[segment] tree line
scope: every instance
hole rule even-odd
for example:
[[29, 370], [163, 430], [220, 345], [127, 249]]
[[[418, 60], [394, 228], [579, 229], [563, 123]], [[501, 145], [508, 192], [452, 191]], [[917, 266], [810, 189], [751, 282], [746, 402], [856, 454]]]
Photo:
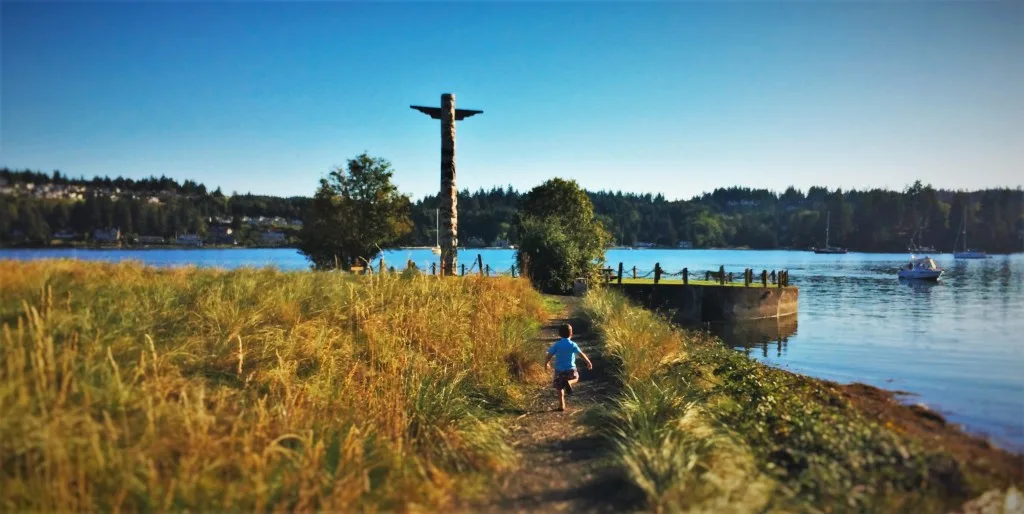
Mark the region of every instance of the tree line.
[[[969, 245], [992, 252], [1024, 251], [1024, 194], [1019, 187], [964, 191], [942, 190], [917, 182], [902, 190], [844, 190], [812, 187], [805, 192], [792, 187], [781, 192], [740, 187], [721, 188], [687, 200], [668, 200], [661, 194], [641, 194], [606, 191], [588, 192], [596, 217], [607, 230], [614, 245], [635, 246], [646, 243], [672, 248], [685, 241], [697, 248], [732, 247], [803, 249], [824, 244], [826, 219], [831, 218], [829, 243], [859, 251], [904, 252], [910, 244], [933, 246], [942, 251], [952, 251], [967, 227]], [[16, 235], [26, 244], [43, 245], [61, 229], [90, 234], [95, 229], [120, 228], [123, 233], [169, 236], [182, 233], [205, 233], [212, 217], [230, 217], [236, 225], [238, 218], [264, 216], [306, 220], [314, 199], [305, 197], [284, 198], [254, 195], [225, 195], [188, 179], [182, 183], [165, 177], [137, 180], [118, 178], [71, 179], [57, 171], [51, 174], [10, 170], [0, 169], [0, 186], [57, 184], [85, 186], [88, 192], [79, 200], [44, 198], [23, 194], [0, 194], [0, 243], [13, 243]], [[509, 186], [458, 193], [460, 245], [477, 246], [520, 242], [516, 218], [526, 195]], [[408, 203], [412, 229], [400, 237], [399, 244], [432, 246], [435, 241], [435, 211], [439, 206], [438, 196], [430, 195]]]
[[[689, 200], [667, 200], [662, 194], [641, 194], [605, 191], [588, 192], [596, 217], [610, 234], [614, 245], [635, 246], [646, 243], [673, 248], [686, 241], [696, 248], [745, 247], [760, 249], [804, 249], [825, 244], [826, 225], [829, 219], [829, 243], [859, 251], [904, 252], [909, 245], [932, 246], [941, 251], [953, 251], [966, 226], [969, 245], [995, 253], [1024, 251], [1024, 193], [1019, 187], [966, 191], [938, 190], [919, 181], [901, 191], [879, 189], [842, 191], [813, 186], [805, 192], [789, 186], [784, 192], [739, 187], [721, 188]], [[509, 187], [473, 192], [463, 191], [459, 196], [459, 229], [462, 242], [474, 237], [488, 243], [503, 239], [518, 244], [515, 219], [525, 195]], [[416, 244], [432, 244], [437, 196], [427, 196], [413, 206], [414, 239]]]

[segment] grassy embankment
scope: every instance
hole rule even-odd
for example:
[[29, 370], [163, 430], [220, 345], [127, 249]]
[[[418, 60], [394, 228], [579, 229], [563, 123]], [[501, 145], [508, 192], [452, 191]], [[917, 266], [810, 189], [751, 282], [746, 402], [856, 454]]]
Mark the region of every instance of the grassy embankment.
[[524, 281], [497, 278], [445, 280], [427, 277], [356, 277], [344, 274], [263, 270], [155, 269], [135, 264], [106, 264], [69, 261], [0, 262], [0, 492], [0, 509], [61, 512], [92, 510], [321, 510], [443, 509], [455, 495], [477, 492], [487, 474], [513, 464], [514, 457], [493, 414], [522, 402], [520, 374], [536, 361], [525, 349], [543, 315], [543, 301]]
[[945, 512], [986, 491], [1021, 483], [1020, 458], [994, 449], [980, 456], [957, 450], [941, 439], [927, 441], [898, 426], [864, 414], [838, 385], [765, 366], [702, 335], [678, 330], [655, 314], [634, 306], [615, 292], [595, 290], [584, 301], [585, 314], [598, 331], [623, 389], [620, 397], [594, 420], [610, 440], [624, 476], [639, 489], [653, 511], [804, 512]]

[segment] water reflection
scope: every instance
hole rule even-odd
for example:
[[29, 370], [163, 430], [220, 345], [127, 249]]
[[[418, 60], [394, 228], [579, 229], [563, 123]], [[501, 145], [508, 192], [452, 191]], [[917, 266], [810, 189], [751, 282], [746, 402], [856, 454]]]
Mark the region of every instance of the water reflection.
[[798, 321], [798, 316], [788, 316], [777, 319], [754, 320], [729, 324], [715, 323], [707, 324], [707, 330], [712, 334], [718, 337], [728, 346], [748, 352], [755, 349], [760, 349], [763, 357], [768, 357], [771, 348], [776, 357], [781, 357], [785, 351], [791, 337], [797, 335]]
[[939, 287], [942, 281], [927, 280], [923, 280], [899, 278], [898, 280], [901, 285], [910, 289], [912, 292], [926, 295], [931, 292], [932, 288]]

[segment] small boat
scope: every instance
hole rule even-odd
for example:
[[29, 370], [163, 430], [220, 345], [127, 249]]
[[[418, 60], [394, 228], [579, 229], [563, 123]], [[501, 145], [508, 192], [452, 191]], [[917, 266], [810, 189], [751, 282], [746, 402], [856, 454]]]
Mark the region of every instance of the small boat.
[[907, 250], [911, 253], [939, 253], [935, 247], [924, 245], [920, 246], [912, 244], [907, 247]]
[[439, 209], [435, 209], [435, 246], [431, 249], [433, 254], [437, 255], [441, 255], [441, 250], [439, 244]]
[[963, 252], [954, 252], [954, 259], [987, 259], [988, 257], [985, 251], [977, 250], [973, 249], [969, 249]]
[[911, 238], [906, 250], [911, 254], [931, 254], [940, 253], [935, 247], [926, 245], [919, 244], [920, 242], [921, 227], [918, 226]]
[[986, 259], [987, 255], [984, 250], [970, 249], [967, 246], [967, 228], [966, 224], [967, 218], [967, 211], [965, 205], [963, 218], [961, 226], [961, 232], [963, 236], [963, 250], [959, 252], [955, 251], [956, 242], [954, 245], [954, 259]]
[[826, 231], [826, 245], [820, 249], [816, 247], [811, 249], [817, 254], [845, 254], [849, 252], [846, 248], [838, 247], [833, 247], [829, 245], [830, 217], [830, 211], [829, 211], [827, 220]]
[[916, 258], [912, 256], [910, 262], [899, 269], [898, 274], [899, 279], [920, 280], [928, 280], [937, 281], [944, 271], [942, 268], [938, 267], [934, 260], [930, 257]]

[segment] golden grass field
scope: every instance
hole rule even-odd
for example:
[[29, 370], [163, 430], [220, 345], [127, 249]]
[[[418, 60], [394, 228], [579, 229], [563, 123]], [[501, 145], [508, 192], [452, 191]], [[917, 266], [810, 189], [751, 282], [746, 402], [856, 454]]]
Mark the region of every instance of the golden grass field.
[[274, 510], [437, 510], [451, 504], [454, 495], [476, 491], [483, 476], [515, 463], [494, 413], [522, 403], [521, 378], [538, 360], [525, 350], [543, 316], [543, 302], [526, 281], [497, 278], [440, 279], [419, 275], [358, 277], [340, 273], [282, 272], [269, 269], [222, 270], [187, 268], [160, 270], [133, 263], [111, 264], [65, 261], [0, 262], [0, 413], [0, 511]]

